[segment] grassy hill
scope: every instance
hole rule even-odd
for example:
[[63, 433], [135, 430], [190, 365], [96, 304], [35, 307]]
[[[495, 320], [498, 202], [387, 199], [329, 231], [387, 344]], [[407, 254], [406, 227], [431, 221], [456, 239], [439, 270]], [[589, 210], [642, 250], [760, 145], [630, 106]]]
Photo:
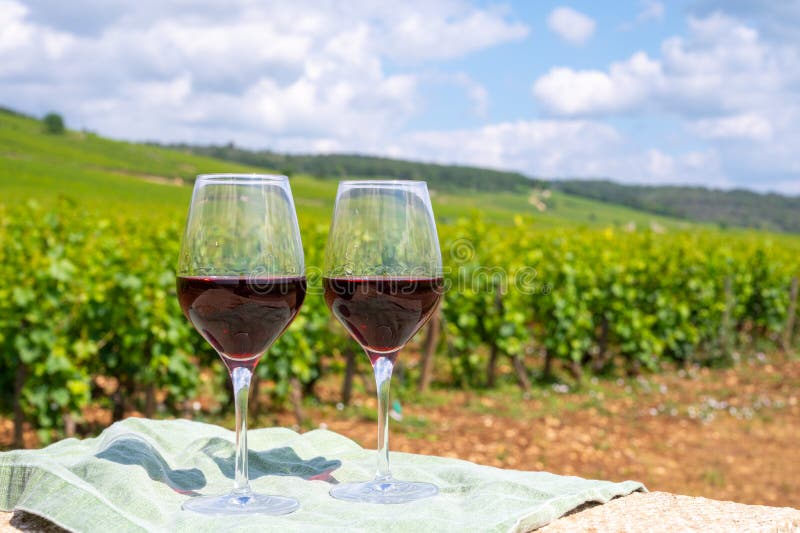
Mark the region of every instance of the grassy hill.
[[[702, 187], [625, 185], [606, 180], [568, 180], [546, 181], [533, 179], [519, 173], [453, 165], [443, 165], [350, 154], [281, 154], [266, 150], [255, 151], [239, 148], [230, 143], [226, 145], [211, 145], [203, 146], [180, 144], [170, 146], [187, 153], [209, 156], [238, 163], [278, 169], [289, 176], [299, 173], [327, 179], [356, 178], [426, 179], [431, 187], [440, 191], [456, 192], [473, 191], [506, 192], [529, 194], [537, 189], [547, 188], [570, 195], [627, 207], [646, 212], [690, 221], [715, 224], [721, 227], [742, 227], [794, 233], [800, 233], [800, 197], [790, 197], [774, 194], [763, 194], [742, 190], [723, 191]], [[587, 215], [576, 211], [578, 220]], [[588, 204], [572, 204], [584, 208]]]
[[605, 180], [568, 180], [552, 182], [551, 186], [557, 190], [595, 200], [608, 201], [645, 211], [691, 220], [715, 223], [721, 226], [739, 226], [774, 231], [800, 233], [800, 197], [789, 197], [776, 194], [762, 194], [744, 190], [715, 190], [702, 187], [674, 186], [649, 186], [623, 185]]
[[[190, 198], [192, 180], [199, 173], [224, 172], [268, 172], [276, 169], [240, 164], [178, 150], [149, 145], [110, 140], [88, 132], [67, 131], [60, 135], [46, 134], [40, 121], [0, 110], [0, 203], [10, 203], [35, 199], [46, 202], [62, 197], [74, 200], [93, 211], [118, 210], [130, 211], [144, 218], [150, 213], [167, 211], [177, 217], [184, 217]], [[677, 227], [686, 224], [672, 219], [560, 192], [537, 189], [494, 192], [479, 191], [457, 192], [431, 184], [435, 214], [440, 223], [452, 222], [457, 218], [477, 213], [494, 222], [510, 224], [516, 216], [522, 216], [525, 222], [536, 227], [554, 227], [568, 225], [627, 225]], [[334, 202], [337, 181], [295, 172], [290, 179], [301, 222], [328, 223]]]
[[226, 145], [192, 145], [180, 144], [163, 146], [194, 154], [261, 167], [274, 168], [287, 175], [304, 174], [326, 179], [365, 178], [373, 179], [382, 178], [424, 180], [433, 188], [442, 191], [458, 192], [469, 191], [512, 192], [529, 193], [533, 189], [546, 187], [546, 182], [532, 179], [520, 173], [457, 165], [447, 165], [417, 162], [380, 157], [351, 154], [281, 154], [266, 150], [256, 151], [240, 148], [230, 143]]

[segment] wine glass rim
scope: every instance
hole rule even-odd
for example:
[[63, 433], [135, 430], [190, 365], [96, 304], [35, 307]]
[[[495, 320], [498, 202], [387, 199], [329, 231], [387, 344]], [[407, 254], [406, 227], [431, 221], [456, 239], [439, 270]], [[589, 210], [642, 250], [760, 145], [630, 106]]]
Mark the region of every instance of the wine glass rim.
[[390, 186], [412, 186], [427, 185], [427, 182], [422, 180], [409, 180], [387, 179], [383, 180], [379, 179], [373, 179], [369, 180], [344, 180], [340, 181], [340, 185], [355, 186], [369, 186], [373, 185]]
[[244, 173], [207, 173], [197, 175], [197, 180], [210, 182], [234, 180], [248, 182], [269, 182], [284, 183], [288, 181], [288, 177], [284, 175], [274, 174]]

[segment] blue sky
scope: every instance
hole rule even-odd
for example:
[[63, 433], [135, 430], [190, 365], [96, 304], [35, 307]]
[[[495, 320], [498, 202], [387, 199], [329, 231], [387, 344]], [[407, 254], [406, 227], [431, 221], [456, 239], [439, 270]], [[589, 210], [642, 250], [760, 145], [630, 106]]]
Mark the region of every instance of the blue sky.
[[313, 0], [274, 1], [238, 0], [222, 3], [209, 0], [73, 0], [0, 0], [0, 104], [31, 113], [62, 112], [69, 125], [124, 139], [224, 143], [294, 152], [356, 152], [515, 170], [537, 177], [603, 177], [625, 182], [691, 184], [800, 194], [800, 69], [800, 2], [777, 0], [637, 0], [606, 2], [411, 0], [404, 2]]
[[[508, 121], [522, 118], [531, 119], [541, 115], [542, 111], [531, 96], [531, 80], [557, 65], [567, 65], [577, 69], [592, 69], [603, 68], [611, 62], [641, 50], [656, 55], [664, 37], [681, 33], [685, 29], [684, 8], [676, 8], [680, 4], [676, 1], [669, 11], [664, 8], [661, 17], [649, 23], [635, 21], [647, 5], [634, 2], [574, 2], [567, 4], [560, 2], [519, 2], [509, 3], [510, 19], [523, 23], [528, 29], [527, 37], [504, 43], [448, 62], [441, 67], [458, 72], [465, 72], [482, 83], [492, 97], [484, 118], [470, 112], [470, 103], [465, 93], [454, 106], [448, 88], [431, 91], [429, 98], [432, 102], [429, 112], [416, 118], [415, 125], [428, 128], [478, 126], [484, 121]], [[547, 17], [553, 10], [566, 5], [594, 19], [596, 27], [583, 44], [570, 43], [548, 27]]]

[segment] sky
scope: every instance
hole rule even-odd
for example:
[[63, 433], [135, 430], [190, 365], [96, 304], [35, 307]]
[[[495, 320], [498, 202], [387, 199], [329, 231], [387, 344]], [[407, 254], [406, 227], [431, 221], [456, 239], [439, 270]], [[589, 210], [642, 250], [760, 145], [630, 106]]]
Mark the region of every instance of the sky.
[[514, 170], [542, 178], [608, 178], [627, 183], [698, 185], [800, 194], [800, 0], [624, 0], [609, 2], [418, 0], [393, 1], [143, 0], [0, 0], [0, 105], [39, 116], [49, 111], [61, 112], [70, 128], [83, 128], [119, 139], [224, 144], [292, 152], [352, 152]]

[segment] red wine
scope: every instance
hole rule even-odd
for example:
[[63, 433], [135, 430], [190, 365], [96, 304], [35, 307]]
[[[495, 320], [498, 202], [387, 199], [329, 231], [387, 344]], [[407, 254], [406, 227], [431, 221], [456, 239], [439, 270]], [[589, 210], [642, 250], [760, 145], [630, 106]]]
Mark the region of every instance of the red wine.
[[442, 278], [365, 277], [361, 278], [323, 278], [326, 303], [334, 315], [344, 326], [354, 339], [366, 349], [373, 360], [380, 356], [394, 353], [404, 346], [432, 314], [441, 298], [443, 283]]
[[235, 361], [251, 361], [250, 366], [255, 366], [258, 357], [280, 336], [293, 320], [302, 304], [306, 293], [306, 281], [304, 277], [265, 277], [261, 278], [243, 277], [187, 277], [180, 276], [177, 280], [178, 297], [184, 313], [198, 331], [220, 354], [228, 365], [240, 366]]

